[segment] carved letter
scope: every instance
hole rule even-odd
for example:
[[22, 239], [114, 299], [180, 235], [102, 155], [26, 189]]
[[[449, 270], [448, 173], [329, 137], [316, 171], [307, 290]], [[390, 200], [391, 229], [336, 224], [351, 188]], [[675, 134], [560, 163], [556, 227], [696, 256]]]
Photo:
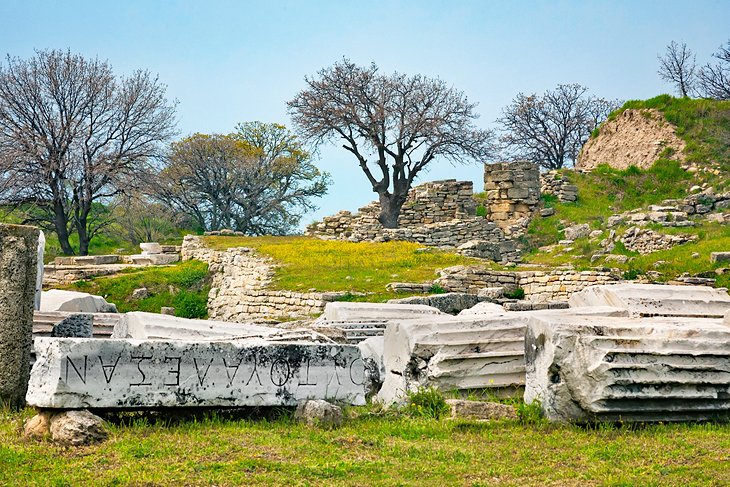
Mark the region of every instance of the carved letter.
[[306, 370], [305, 375], [304, 381], [303, 383], [300, 377], [299, 385], [302, 386], [316, 385], [316, 382], [309, 383], [309, 379], [310, 363], [311, 358], [307, 358]]
[[349, 369], [349, 376], [352, 383], [356, 385], [363, 385], [364, 383], [364, 369], [363, 372], [363, 377], [362, 382], [356, 382], [353, 376], [353, 368], [354, 364], [358, 361], [364, 365], [362, 358], [355, 358], [351, 363]]
[[[223, 358], [223, 362], [226, 369], [226, 372], [229, 380], [228, 385], [232, 385], [238, 370], [243, 361], [242, 357], [239, 361], [238, 364], [234, 365], [229, 365], [226, 360], [227, 359]], [[233, 373], [231, 375], [230, 370], [233, 369]]]
[[[272, 383], [277, 386], [282, 386], [288, 382], [290, 375], [290, 367], [287, 361], [283, 359], [276, 359], [272, 364], [270, 370], [270, 376]], [[278, 377], [278, 380], [274, 378], [275, 372]]]
[[136, 383], [130, 383], [130, 387], [135, 386], [152, 385], [151, 382], [145, 382], [146, 378], [145, 374], [141, 368], [141, 364], [143, 360], [152, 360], [152, 355], [147, 356], [141, 355], [137, 356], [131, 355], [131, 360], [138, 360], [137, 365], [138, 370], [142, 377], [141, 378], [140, 382]]
[[166, 382], [162, 385], [169, 386], [179, 386], [180, 374], [180, 367], [181, 357], [172, 357], [166, 356], [164, 360], [165, 363], [172, 361], [176, 361], [174, 368], [168, 370], [168, 373], [173, 375], [177, 378], [175, 383], [168, 383]]
[[194, 363], [199, 381], [200, 386], [202, 386], [205, 379], [213, 361], [213, 358], [211, 358], [205, 369], [205, 371], [202, 377], [200, 375], [200, 371], [198, 367], [197, 361], [198, 360], [194, 358]]
[[255, 354], [254, 356], [254, 367], [252, 372], [247, 382], [246, 381], [246, 386], [248, 386], [252, 379], [255, 374], [259, 385], [263, 385], [262, 384], [259, 374], [257, 370], [257, 362]]
[[[117, 365], [121, 357], [121, 352], [113, 364], [104, 364], [102, 357], [98, 356], [103, 372], [105, 379], [106, 383], [109, 384], [112, 378], [115, 371]], [[107, 376], [107, 369], [110, 368], [111, 370]]]
[[73, 361], [67, 355], [66, 360], [65, 379], [68, 383], [69, 371], [69, 364], [75, 372], [81, 381], [86, 385], [86, 380], [87, 366], [88, 356], [84, 354], [83, 376], [79, 371]]

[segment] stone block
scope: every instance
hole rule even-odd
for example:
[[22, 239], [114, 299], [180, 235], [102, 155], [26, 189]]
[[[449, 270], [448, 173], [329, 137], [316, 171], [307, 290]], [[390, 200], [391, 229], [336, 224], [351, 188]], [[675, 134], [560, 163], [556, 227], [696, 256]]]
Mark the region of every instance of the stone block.
[[727, 252], [712, 252], [710, 255], [710, 259], [711, 263], [715, 263], [730, 262], [730, 251], [725, 251]]
[[52, 337], [64, 337], [87, 338], [91, 338], [93, 334], [93, 314], [71, 314], [71, 315], [64, 317], [60, 322], [55, 324], [52, 329], [51, 334]]
[[222, 407], [261, 406], [292, 406], [309, 399], [323, 399], [357, 405], [364, 404], [365, 373], [363, 360], [357, 347], [350, 345], [273, 342], [256, 339], [223, 342], [175, 341], [108, 340], [61, 338], [37, 338], [34, 343], [37, 356], [26, 397], [29, 404], [42, 408], [76, 409], [83, 408]]
[[153, 242], [147, 242], [139, 244], [140, 248], [143, 254], [146, 255], [158, 254], [162, 253], [162, 247], [159, 243]]
[[726, 311], [730, 309], [730, 297], [726, 291], [703, 286], [682, 286], [647, 284], [622, 283], [620, 284], [591, 286], [570, 295], [569, 302], [571, 307], [600, 306], [611, 306], [627, 309], [632, 316], [674, 316], [697, 317], [722, 317]]
[[104, 298], [86, 293], [71, 291], [53, 289], [48, 291], [44, 291], [42, 294], [40, 311], [48, 312], [53, 311], [63, 311], [79, 313], [102, 313], [117, 312], [116, 307], [113, 303], [108, 303]]
[[295, 414], [295, 419], [310, 426], [315, 426], [325, 428], [333, 428], [341, 426], [343, 419], [343, 412], [341, 408], [324, 400], [308, 400], [298, 405]]
[[717, 319], [665, 317], [661, 318], [618, 318], [566, 316], [561, 317], [537, 316], [528, 322], [525, 343], [526, 374], [525, 403], [539, 401], [544, 414], [549, 420], [565, 422], [619, 421], [689, 421], [730, 419], [730, 329]]
[[136, 254], [129, 257], [130, 261], [134, 264], [139, 265], [168, 265], [180, 261], [180, 255], [176, 254], [167, 254], [159, 253], [157, 254]]
[[187, 319], [169, 315], [141, 312], [130, 312], [124, 314], [114, 328], [111, 338], [122, 339], [151, 340], [202, 340], [225, 339], [253, 337], [267, 337], [278, 333], [279, 329], [249, 324], [209, 320]]
[[455, 399], [447, 399], [446, 402], [451, 409], [451, 418], [460, 418], [482, 420], [517, 419], [517, 415], [514, 406], [492, 402]]
[[443, 314], [439, 310], [433, 307], [424, 305], [399, 304], [377, 303], [343, 302], [331, 302], [326, 304], [323, 317], [329, 321], [355, 321], [401, 319], [426, 315]]

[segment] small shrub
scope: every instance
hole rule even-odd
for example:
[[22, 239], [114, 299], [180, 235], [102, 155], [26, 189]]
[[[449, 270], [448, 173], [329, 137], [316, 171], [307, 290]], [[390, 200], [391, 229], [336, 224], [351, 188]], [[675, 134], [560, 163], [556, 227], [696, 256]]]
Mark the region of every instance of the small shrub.
[[630, 269], [623, 272], [622, 279], [625, 280], [635, 280], [639, 277], [639, 272], [635, 269]]
[[540, 401], [535, 400], [531, 403], [520, 402], [517, 407], [517, 412], [518, 420], [523, 424], [535, 424], [544, 420]]
[[476, 207], [476, 216], [481, 217], [486, 217], [487, 215], [487, 210], [485, 206], [481, 205], [480, 205]]
[[519, 287], [511, 291], [505, 293], [504, 296], [509, 299], [523, 299], [525, 296], [525, 292], [523, 288]]
[[429, 293], [434, 294], [442, 294], [446, 292], [446, 291], [443, 287], [438, 284], [434, 284], [429, 288]]
[[412, 416], [439, 419], [449, 412], [449, 407], [444, 398], [443, 394], [437, 389], [433, 387], [427, 388], [419, 388], [417, 391], [408, 393], [408, 403], [406, 407], [406, 412]]
[[182, 291], [174, 296], [173, 303], [176, 316], [187, 318], [206, 318], [208, 313], [207, 306], [207, 297], [205, 294]]

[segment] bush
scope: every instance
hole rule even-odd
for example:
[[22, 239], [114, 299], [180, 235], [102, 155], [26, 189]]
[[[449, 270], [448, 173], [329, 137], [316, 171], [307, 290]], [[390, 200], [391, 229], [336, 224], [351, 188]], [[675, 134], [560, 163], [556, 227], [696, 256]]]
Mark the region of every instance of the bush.
[[406, 412], [412, 416], [439, 419], [449, 412], [449, 407], [440, 391], [432, 386], [428, 388], [419, 388], [417, 391], [408, 393], [408, 403], [406, 407]]
[[531, 403], [520, 402], [517, 407], [517, 414], [519, 421], [523, 424], [535, 424], [544, 420], [540, 401], [534, 401]]
[[523, 288], [519, 287], [511, 291], [503, 293], [505, 297], [509, 299], [523, 299], [525, 296], [525, 292]]

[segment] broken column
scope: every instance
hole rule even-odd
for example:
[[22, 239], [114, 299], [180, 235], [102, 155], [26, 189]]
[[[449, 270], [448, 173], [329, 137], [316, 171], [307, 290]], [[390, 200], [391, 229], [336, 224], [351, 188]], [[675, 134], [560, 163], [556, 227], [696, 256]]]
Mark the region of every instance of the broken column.
[[40, 231], [35, 227], [0, 224], [0, 403], [7, 404], [13, 407], [22, 407], [25, 403], [25, 396], [28, 385], [31, 352], [33, 317], [35, 302], [38, 240]]
[[730, 420], [730, 328], [719, 319], [672, 317], [639, 318], [562, 316], [537, 315], [528, 322], [525, 343], [526, 378], [525, 403], [538, 402], [545, 416], [552, 421], [567, 422], [622, 421], [633, 422]]

